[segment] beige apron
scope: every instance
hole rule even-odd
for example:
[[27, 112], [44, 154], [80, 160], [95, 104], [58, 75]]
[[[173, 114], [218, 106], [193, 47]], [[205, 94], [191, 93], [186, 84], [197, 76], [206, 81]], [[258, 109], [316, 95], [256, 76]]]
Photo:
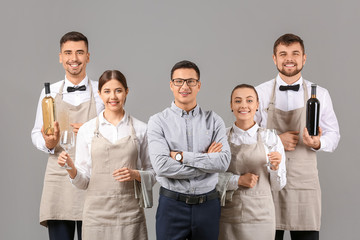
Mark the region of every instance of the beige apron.
[[253, 144], [248, 144], [236, 145], [230, 142], [230, 136], [233, 130], [231, 128], [228, 141], [230, 146], [232, 156], [228, 172], [238, 175], [242, 175], [246, 173], [252, 173], [259, 176], [256, 186], [252, 188], [243, 187], [239, 186], [232, 196], [232, 201], [226, 201], [225, 205], [221, 210], [220, 227], [219, 240], [237, 239], [248, 240], [273, 240], [275, 237], [275, 211], [271, 191], [270, 179], [269, 174], [265, 165], [267, 162], [265, 149], [260, 137], [259, 128], [257, 135], [257, 143]]
[[[57, 162], [58, 155], [63, 151], [59, 144], [55, 148], [55, 153], [49, 155], [47, 166], [45, 174], [44, 183], [40, 207], [40, 224], [47, 227], [47, 220], [74, 220], [72, 221], [82, 220], [83, 203], [86, 191], [78, 189], [71, 184], [67, 171], [60, 168]], [[70, 130], [70, 123], [83, 123], [95, 117], [96, 117], [96, 106], [90, 79], [88, 86], [90, 89], [90, 100], [77, 106], [74, 106], [62, 100], [63, 87], [65, 82], [63, 82], [58, 94], [55, 97], [55, 104], [57, 120], [60, 126], [60, 130], [66, 129]], [[75, 147], [69, 151], [71, 158], [75, 160]]]
[[132, 123], [132, 119], [129, 115], [129, 120], [132, 130], [132, 134], [119, 140], [114, 144], [110, 142], [99, 133], [99, 121], [97, 120], [91, 147], [92, 171], [86, 195], [84, 206], [82, 233], [83, 240], [111, 240], [115, 239], [138, 240], [147, 240], [147, 232], [144, 211], [139, 205], [139, 200], [135, 198], [134, 182], [119, 182], [114, 179], [112, 175], [113, 171], [120, 168], [125, 167], [133, 169], [137, 168], [136, 164], [138, 157], [137, 143], [138, 143]]
[[269, 106], [267, 110], [268, 113], [267, 128], [276, 129], [279, 134], [289, 131], [300, 131], [299, 135], [300, 139], [294, 151], [286, 151], [287, 184], [280, 192], [273, 192], [276, 214], [276, 228], [279, 230], [290, 230], [301, 231], [312, 230], [319, 231], [321, 218], [321, 193], [318, 175], [316, 153], [304, 144], [302, 138], [303, 130], [306, 124], [306, 104], [308, 97], [308, 92], [305, 82], [303, 82], [304, 96], [304, 107], [290, 111], [282, 111], [275, 108], [275, 95], [276, 81], [274, 81], [274, 86], [272, 95]]

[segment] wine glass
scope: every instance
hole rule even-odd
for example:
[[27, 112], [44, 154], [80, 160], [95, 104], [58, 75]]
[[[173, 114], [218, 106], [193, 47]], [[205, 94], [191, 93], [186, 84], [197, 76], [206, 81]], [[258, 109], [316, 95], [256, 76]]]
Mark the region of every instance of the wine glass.
[[[262, 133], [262, 137], [264, 145], [268, 148], [268, 153], [273, 152], [273, 151], [276, 146], [278, 142], [278, 137], [277, 133], [275, 129], [265, 129]], [[269, 160], [265, 165], [266, 166], [272, 166], [272, 165]]]
[[[65, 130], [61, 132], [60, 141], [60, 145], [68, 154], [70, 150], [70, 149], [74, 147], [75, 145], [75, 136], [73, 131], [67, 130]], [[60, 168], [67, 169], [72, 169], [65, 161], [65, 165]]]

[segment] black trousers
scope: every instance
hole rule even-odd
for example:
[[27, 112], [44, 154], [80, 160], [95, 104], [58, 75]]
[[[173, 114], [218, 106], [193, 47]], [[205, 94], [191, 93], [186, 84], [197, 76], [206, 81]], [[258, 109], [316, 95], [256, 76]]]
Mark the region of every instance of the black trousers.
[[77, 229], [77, 234], [78, 240], [82, 239], [81, 235], [82, 227], [82, 221], [77, 221], [57, 220], [48, 220], [47, 222], [48, 226], [49, 238], [51, 240], [72, 240], [74, 239], [75, 231], [75, 225]]
[[[290, 231], [290, 235], [292, 240], [319, 240], [319, 231]], [[275, 240], [283, 240], [284, 230], [276, 230], [276, 233]]]

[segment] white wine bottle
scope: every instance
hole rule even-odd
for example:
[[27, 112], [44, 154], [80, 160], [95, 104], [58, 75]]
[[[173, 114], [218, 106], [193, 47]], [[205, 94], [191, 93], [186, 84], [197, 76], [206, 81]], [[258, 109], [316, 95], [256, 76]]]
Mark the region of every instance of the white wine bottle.
[[311, 88], [311, 97], [307, 102], [307, 107], [306, 122], [306, 126], [310, 136], [317, 136], [319, 133], [319, 121], [320, 107], [320, 103], [318, 99], [316, 97], [316, 89], [317, 85], [312, 83]]
[[46, 135], [50, 135], [54, 134], [54, 130], [55, 112], [54, 99], [51, 97], [50, 92], [50, 83], [45, 83], [45, 96], [42, 101], [42, 108], [43, 120], [44, 132]]

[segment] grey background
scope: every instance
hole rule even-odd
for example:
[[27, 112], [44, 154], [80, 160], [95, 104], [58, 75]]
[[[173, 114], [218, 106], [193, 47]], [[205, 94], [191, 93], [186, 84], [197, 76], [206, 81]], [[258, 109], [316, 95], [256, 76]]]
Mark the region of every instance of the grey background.
[[[151, 115], [169, 106], [173, 96], [169, 89], [169, 72], [174, 63], [180, 60], [189, 59], [199, 64], [202, 76], [202, 88], [198, 96], [198, 103], [204, 108], [213, 110], [223, 117], [228, 127], [234, 120], [229, 107], [230, 92], [236, 84], [245, 83], [257, 85], [276, 76], [277, 72], [272, 60], [272, 46], [277, 37], [288, 32], [300, 35], [304, 40], [308, 58], [302, 76], [329, 89], [340, 125], [342, 139], [335, 153], [319, 153], [318, 165], [323, 198], [321, 239], [357, 239], [354, 234], [359, 227], [359, 158], [356, 154], [359, 133], [359, 94], [355, 86], [359, 80], [359, 11], [360, 3], [356, 1], [210, 1], [93, 1], [22, 1], [2, 1], [0, 12], [1, 36], [1, 88], [0, 99], [2, 116], [0, 120], [1, 140], [0, 187], [1, 191], [0, 210], [0, 239], [47, 239], [47, 230], [38, 224], [39, 205], [47, 156], [32, 146], [30, 135], [34, 122], [39, 95], [45, 81], [55, 82], [64, 78], [64, 70], [58, 62], [59, 40], [64, 33], [74, 30], [84, 33], [90, 41], [90, 61], [87, 75], [96, 80], [105, 69], [119, 69], [126, 75], [130, 88], [126, 109], [136, 117], [146, 122]], [[153, 209], [146, 210], [150, 239], [155, 239], [155, 205]], [[156, 191], [154, 202], [158, 203]]]

